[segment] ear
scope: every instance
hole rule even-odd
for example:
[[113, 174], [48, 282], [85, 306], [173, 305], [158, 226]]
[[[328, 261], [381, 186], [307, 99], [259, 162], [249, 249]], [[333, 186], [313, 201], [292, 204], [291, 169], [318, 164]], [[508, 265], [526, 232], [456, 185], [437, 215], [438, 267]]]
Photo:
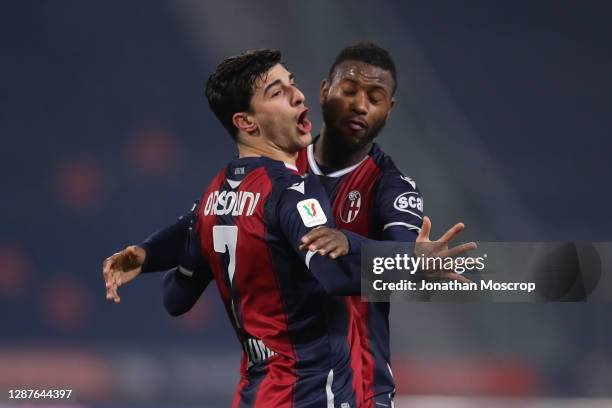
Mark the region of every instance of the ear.
[[386, 119], [384, 120], [388, 120], [390, 116], [394, 106], [395, 102], [395, 98], [393, 96], [391, 99], [390, 108], [386, 116]]
[[330, 83], [328, 79], [324, 79], [321, 84], [320, 93], [320, 104], [323, 104], [324, 102], [327, 98], [330, 86]]
[[257, 125], [252, 117], [248, 113], [244, 112], [237, 112], [232, 117], [232, 121], [235, 127], [241, 132], [251, 134], [257, 130]]

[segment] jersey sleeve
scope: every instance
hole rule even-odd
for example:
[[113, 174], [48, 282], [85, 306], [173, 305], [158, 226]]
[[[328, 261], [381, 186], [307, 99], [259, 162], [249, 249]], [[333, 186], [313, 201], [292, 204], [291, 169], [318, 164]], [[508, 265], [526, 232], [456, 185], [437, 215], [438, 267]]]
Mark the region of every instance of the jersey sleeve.
[[278, 206], [278, 215], [282, 231], [294, 251], [306, 265], [327, 292], [331, 294], [346, 295], [356, 295], [360, 293], [361, 285], [359, 271], [355, 268], [342, 268], [340, 263], [326, 256], [322, 256], [316, 252], [305, 250], [299, 250], [301, 238], [313, 229], [322, 226], [335, 228], [335, 223], [329, 199], [320, 183], [313, 177], [307, 177], [287, 188], [281, 193]]
[[178, 267], [169, 271], [164, 275], [163, 286], [163, 303], [166, 310], [171, 316], [178, 316], [187, 312], [193, 307], [211, 280], [206, 274], [202, 273], [191, 275], [187, 275]]
[[179, 262], [179, 258], [183, 255], [184, 250], [189, 234], [189, 230], [195, 222], [195, 208], [198, 206], [196, 201], [190, 211], [178, 218], [176, 222], [164, 228], [153, 233], [139, 245], [146, 251], [146, 256], [145, 261], [142, 267], [142, 273], [146, 273], [157, 272], [167, 270], [178, 266]]
[[167, 273], [164, 278], [163, 293], [163, 304], [169, 314], [176, 316], [184, 313], [190, 310], [195, 304], [208, 285], [213, 279], [212, 271], [205, 259], [202, 253], [201, 248], [200, 239], [195, 227], [197, 219], [197, 204], [192, 210], [190, 216], [190, 221], [180, 250], [178, 254], [178, 263], [177, 267]]
[[183, 215], [173, 224], [156, 232], [139, 245], [146, 251], [145, 262], [142, 269], [143, 273], [155, 272], [172, 269], [165, 274], [163, 284], [163, 304], [169, 314], [176, 316], [184, 313], [190, 310], [213, 278], [211, 269], [202, 256], [198, 236], [195, 227], [197, 216], [197, 201], [190, 211]]
[[423, 220], [423, 198], [414, 181], [400, 172], [393, 164], [389, 164], [383, 174], [375, 192], [375, 216], [380, 229], [380, 235], [383, 240], [388, 240], [409, 242], [415, 240], [421, 228]]

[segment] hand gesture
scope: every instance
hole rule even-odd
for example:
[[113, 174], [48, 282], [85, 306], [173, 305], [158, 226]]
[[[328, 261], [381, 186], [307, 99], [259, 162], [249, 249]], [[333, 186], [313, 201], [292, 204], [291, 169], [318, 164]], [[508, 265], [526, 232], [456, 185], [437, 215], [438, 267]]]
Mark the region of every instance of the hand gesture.
[[[431, 241], [429, 237], [431, 229], [431, 221], [426, 215], [423, 219], [423, 224], [420, 232], [416, 240], [415, 249], [415, 255], [420, 257], [423, 253], [425, 257], [434, 258], [440, 258], [455, 257], [467, 251], [472, 250], [477, 248], [476, 243], [472, 242], [462, 244], [449, 249], [449, 242], [462, 231], [466, 226], [462, 223], [457, 223], [446, 232], [442, 237], [435, 241]], [[448, 279], [455, 280], [466, 283], [472, 282], [462, 275], [453, 271], [449, 271], [444, 269], [439, 270], [431, 269], [423, 269], [424, 276], [426, 280]]]
[[105, 260], [103, 264], [103, 275], [106, 287], [106, 300], [112, 300], [116, 303], [120, 303], [120, 298], [117, 292], [118, 287], [129, 282], [137, 277], [141, 272], [146, 255], [146, 251], [142, 248], [137, 246], [128, 246], [123, 250], [114, 254]]

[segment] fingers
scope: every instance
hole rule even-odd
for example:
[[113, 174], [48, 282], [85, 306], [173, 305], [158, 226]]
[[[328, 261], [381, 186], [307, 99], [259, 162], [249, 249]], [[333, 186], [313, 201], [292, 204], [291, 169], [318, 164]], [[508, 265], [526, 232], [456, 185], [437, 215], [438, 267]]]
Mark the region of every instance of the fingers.
[[337, 230], [322, 226], [312, 230], [301, 238], [302, 243], [299, 247], [300, 250], [304, 250], [307, 248], [311, 251], [315, 251], [331, 239], [333, 239], [338, 232]]
[[457, 223], [446, 232], [438, 241], [447, 243], [449, 242], [466, 227], [463, 223]]
[[332, 246], [334, 242], [334, 238], [330, 236], [324, 236], [317, 239], [309, 245], [308, 250], [311, 251], [318, 251], [322, 255], [326, 255], [327, 251], [333, 249]]
[[321, 255], [325, 255], [339, 247], [341, 245], [337, 238], [338, 237], [330, 236], [326, 235], [318, 238], [309, 245], [308, 248], [309, 251], [318, 251]]
[[146, 256], [145, 250], [138, 246], [129, 246], [122, 250], [112, 255], [103, 262], [103, 275], [105, 283], [106, 293], [106, 299], [114, 301], [116, 303], [120, 303], [120, 298], [117, 292], [118, 288], [134, 279], [139, 275]]
[[431, 229], [431, 222], [429, 217], [424, 215], [423, 219], [423, 223], [421, 229], [419, 233], [416, 241], [419, 242], [429, 241], [429, 236]]
[[106, 295], [106, 299], [114, 301], [116, 303], [120, 303], [120, 298], [117, 292], [117, 291], [116, 287], [110, 287], [112, 288], [107, 288]]
[[113, 260], [114, 255], [104, 260], [106, 261], [103, 262], [103, 278], [104, 276], [105, 282], [111, 275], [111, 268], [113, 261]]
[[472, 281], [466, 277], [459, 273], [452, 271], [435, 270], [431, 271], [425, 271], [424, 276], [427, 281], [452, 280], [458, 281], [464, 283], [471, 283]]
[[309, 245], [314, 241], [319, 238], [327, 234], [329, 234], [330, 228], [324, 227], [320, 227], [312, 230], [301, 238], [302, 243], [303, 244], [299, 246], [304, 248]]
[[338, 239], [330, 240], [330, 241], [321, 247], [320, 246], [319, 253], [322, 255], [328, 254], [333, 259], [339, 256], [348, 254], [348, 245]]
[[117, 274], [115, 270], [115, 264], [120, 253], [115, 253], [104, 261], [103, 266], [103, 276], [105, 283], [106, 295], [106, 299], [114, 301], [116, 303], [120, 303], [120, 298], [117, 292]]
[[335, 259], [341, 256], [343, 256], [347, 254], [348, 253], [348, 249], [345, 249], [341, 247], [337, 247], [336, 249], [332, 250], [329, 254], [330, 258]]
[[116, 303], [120, 303], [120, 299], [117, 292], [117, 286], [113, 280], [108, 280], [106, 283], [106, 299], [108, 300], [112, 300]]
[[455, 272], [447, 272], [442, 275], [444, 277], [442, 278], [458, 281], [464, 283], [472, 283], [472, 281], [461, 274], [459, 274]]
[[114, 285], [114, 281], [112, 276], [111, 267], [113, 260], [113, 256], [112, 256], [104, 260], [103, 265], [103, 277], [105, 282], [106, 294], [106, 299], [108, 300], [112, 299], [112, 295], [111, 290]]
[[320, 227], [311, 231], [302, 238], [302, 243], [299, 247], [300, 250], [318, 251], [322, 255], [328, 255], [333, 259], [347, 254], [349, 245], [346, 236], [341, 232], [335, 229], [327, 227]]
[[468, 242], [470, 243], [465, 243], [446, 250], [439, 253], [435, 256], [442, 258], [451, 257], [455, 257], [463, 253], [471, 250], [475, 250], [477, 248], [477, 244], [474, 242]]

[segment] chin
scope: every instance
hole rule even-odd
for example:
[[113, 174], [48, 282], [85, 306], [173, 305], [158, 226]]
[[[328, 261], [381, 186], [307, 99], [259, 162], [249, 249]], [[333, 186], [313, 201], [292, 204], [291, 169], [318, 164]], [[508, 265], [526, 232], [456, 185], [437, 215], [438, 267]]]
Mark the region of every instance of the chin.
[[358, 148], [363, 146], [369, 143], [369, 138], [367, 132], [360, 131], [358, 132], [344, 132], [340, 135], [342, 135], [343, 143], [349, 146], [354, 148]]
[[299, 142], [300, 142], [301, 148], [305, 147], [311, 144], [313, 139], [311, 132], [310, 132], [306, 134], [300, 134], [298, 138]]

